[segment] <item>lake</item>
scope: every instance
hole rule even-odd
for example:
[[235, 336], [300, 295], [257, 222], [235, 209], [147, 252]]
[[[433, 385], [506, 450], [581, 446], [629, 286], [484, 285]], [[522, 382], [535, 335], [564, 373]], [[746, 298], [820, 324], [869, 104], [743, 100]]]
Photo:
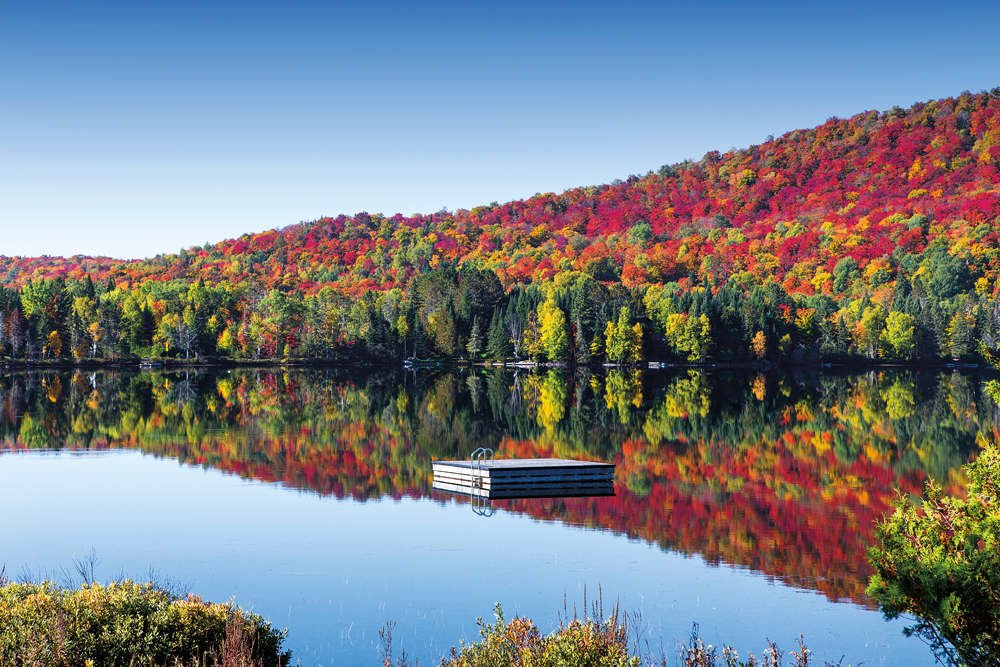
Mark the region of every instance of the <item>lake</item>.
[[[379, 660], [379, 628], [395, 622], [395, 646], [425, 664], [436, 664], [452, 645], [477, 638], [476, 616], [489, 619], [498, 601], [506, 613], [532, 617], [545, 632], [599, 598], [628, 612], [644, 647], [672, 656], [696, 623], [704, 640], [760, 654], [767, 637], [790, 650], [801, 633], [818, 659], [869, 665], [931, 665], [934, 661], [922, 642], [902, 636], [903, 622], [886, 622], [864, 594], [868, 572], [864, 558], [876, 522], [899, 493], [918, 494], [929, 477], [958, 493], [964, 481], [961, 468], [978, 450], [977, 439], [1000, 434], [1000, 415], [974, 374], [882, 370], [859, 375], [711, 373], [697, 370], [566, 374], [560, 371], [440, 370], [358, 372], [243, 369], [176, 373], [25, 373], [0, 376], [0, 500], [5, 519], [0, 562], [12, 578], [74, 580], [74, 560], [95, 554], [97, 579], [154, 577], [215, 601], [235, 600], [289, 631], [287, 645], [304, 665], [374, 664]], [[501, 458], [563, 457], [616, 463], [615, 497], [498, 500], [478, 514], [465, 497], [432, 491], [431, 460], [465, 458], [478, 446], [493, 447]]]

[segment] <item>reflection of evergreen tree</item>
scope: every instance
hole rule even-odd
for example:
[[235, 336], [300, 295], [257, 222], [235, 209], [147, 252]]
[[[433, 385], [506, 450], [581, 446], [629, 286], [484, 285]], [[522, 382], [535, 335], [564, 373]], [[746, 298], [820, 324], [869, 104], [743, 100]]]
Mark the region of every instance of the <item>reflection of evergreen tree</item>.
[[404, 380], [400, 373], [353, 374], [341, 371], [283, 374], [251, 370], [220, 374], [27, 374], [0, 378], [0, 431], [6, 442], [17, 441], [26, 416], [31, 427], [31, 446], [83, 446], [98, 440], [122, 441], [155, 448], [158, 441], [198, 446], [201, 433], [222, 433], [237, 439], [241, 430], [252, 428], [277, 439], [298, 431], [308, 434], [316, 446], [340, 441], [343, 424], [374, 422], [408, 441], [428, 456], [462, 456], [475, 443], [496, 446], [505, 439], [549, 442], [562, 454], [612, 460], [626, 440], [638, 438], [652, 443], [713, 441], [735, 448], [755, 448], [796, 433], [828, 437], [833, 454], [848, 464], [867, 451], [887, 456], [899, 470], [924, 470], [941, 479], [968, 458], [979, 432], [997, 430], [995, 405], [980, 394], [978, 380], [958, 374], [885, 372], [854, 376], [793, 377], [693, 371], [657, 377], [615, 370], [603, 374], [517, 373], [474, 369], [461, 380], [452, 374], [423, 371]]
[[[984, 394], [978, 377], [953, 373], [887, 371], [860, 375], [775, 375], [687, 370], [674, 374], [646, 374], [618, 369], [603, 373], [517, 372], [493, 368], [454, 373], [430, 371], [359, 374], [343, 369], [285, 373], [268, 370], [140, 374], [36, 373], [0, 376], [0, 446], [37, 449], [126, 447], [317, 492], [361, 499], [427, 493], [431, 483], [430, 460], [467, 456], [475, 446], [492, 446], [500, 456], [558, 456], [614, 461], [618, 466], [618, 498], [607, 501], [563, 501], [512, 506], [535, 515], [604, 526], [712, 559], [741, 563], [781, 576], [803, 571], [822, 578], [824, 590], [853, 595], [863, 589], [863, 551], [870, 524], [891, 504], [896, 488], [915, 493], [928, 474], [949, 485], [954, 471], [976, 451], [976, 439], [1000, 434], [1000, 407]], [[764, 543], [782, 545], [782, 554], [769, 552]], [[830, 534], [816, 544], [816, 526]]]

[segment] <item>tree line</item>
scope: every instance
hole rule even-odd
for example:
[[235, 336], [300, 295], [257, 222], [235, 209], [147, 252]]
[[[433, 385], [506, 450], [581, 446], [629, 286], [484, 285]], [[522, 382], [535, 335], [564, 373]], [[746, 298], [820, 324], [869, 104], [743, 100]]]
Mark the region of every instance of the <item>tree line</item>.
[[[260, 360], [397, 361], [410, 358], [480, 361], [528, 361], [584, 365], [605, 363], [627, 364], [651, 360], [687, 363], [808, 363], [857, 360], [962, 360], [996, 364], [1000, 353], [1000, 300], [973, 289], [967, 267], [939, 245], [919, 255], [896, 253], [898, 262], [882, 289], [809, 295], [788, 292], [777, 282], [746, 283], [734, 278], [717, 288], [686, 287], [673, 283], [628, 287], [621, 283], [604, 283], [583, 272], [568, 271], [542, 283], [504, 288], [495, 272], [468, 266], [438, 268], [415, 275], [405, 287], [353, 296], [325, 287], [314, 293], [266, 289], [253, 282], [211, 284], [178, 280], [114, 284], [61, 278], [29, 282], [19, 289], [0, 288], [0, 358], [29, 361], [84, 361], [144, 358]], [[834, 270], [844, 289], [857, 274], [856, 264], [845, 258]]]

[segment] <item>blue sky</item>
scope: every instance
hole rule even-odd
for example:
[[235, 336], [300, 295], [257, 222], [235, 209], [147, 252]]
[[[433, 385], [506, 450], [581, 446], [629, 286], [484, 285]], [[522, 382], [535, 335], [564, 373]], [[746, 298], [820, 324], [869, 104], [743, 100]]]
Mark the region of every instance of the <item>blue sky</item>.
[[837, 3], [517, 3], [261, 3], [223, 1], [162, 6], [27, 3], [0, 11], [0, 254], [99, 254], [138, 258], [342, 212], [414, 213], [467, 207], [620, 178], [716, 150], [745, 146], [792, 129], [817, 125], [828, 118], [1000, 86], [1000, 3]]

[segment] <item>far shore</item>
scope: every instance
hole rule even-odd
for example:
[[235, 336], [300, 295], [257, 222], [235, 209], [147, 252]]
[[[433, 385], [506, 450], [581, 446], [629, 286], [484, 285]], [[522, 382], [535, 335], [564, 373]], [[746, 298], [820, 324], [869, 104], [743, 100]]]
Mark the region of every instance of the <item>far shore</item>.
[[634, 363], [601, 363], [581, 365], [564, 362], [537, 362], [528, 360], [474, 361], [454, 358], [390, 360], [359, 359], [355, 360], [330, 359], [289, 358], [237, 359], [206, 357], [188, 359], [174, 358], [120, 358], [116, 359], [44, 360], [0, 359], [0, 372], [31, 370], [88, 370], [155, 371], [248, 368], [349, 368], [367, 370], [399, 368], [405, 370], [451, 368], [501, 368], [515, 370], [560, 369], [572, 371], [583, 368], [590, 370], [626, 369], [633, 370], [738, 370], [763, 372], [806, 371], [861, 372], [884, 369], [925, 370], [961, 370], [996, 374], [1000, 371], [984, 364], [959, 360], [939, 359], [900, 361], [857, 359], [792, 362], [751, 361], [735, 362], [716, 361], [698, 362], [645, 361]]

